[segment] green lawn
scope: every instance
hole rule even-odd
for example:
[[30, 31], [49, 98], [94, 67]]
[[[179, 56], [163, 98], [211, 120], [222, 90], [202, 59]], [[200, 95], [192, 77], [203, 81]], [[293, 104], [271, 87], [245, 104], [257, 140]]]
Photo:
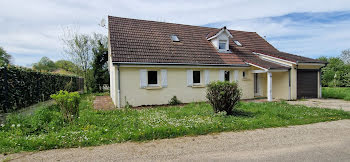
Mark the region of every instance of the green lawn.
[[322, 97], [324, 98], [328, 98], [343, 99], [349, 101], [350, 101], [350, 88], [348, 87], [323, 87], [322, 90]]
[[165, 138], [172, 138], [186, 135], [191, 136], [226, 131], [238, 131], [262, 128], [276, 127], [305, 124], [344, 119], [350, 119], [350, 113], [340, 110], [323, 109], [289, 105], [285, 102], [271, 103], [241, 103], [238, 108], [234, 116], [226, 116], [223, 114], [214, 114], [210, 105], [206, 103], [192, 103], [182, 107], [162, 107], [150, 109], [134, 110], [134, 109], [107, 111], [97, 111], [92, 109], [92, 101], [95, 96], [89, 95], [85, 95], [80, 106], [80, 117], [75, 124], [68, 125], [63, 123], [58, 109], [56, 105], [44, 106], [36, 110], [34, 114], [26, 116], [20, 115], [11, 115], [7, 118], [7, 122], [4, 126], [0, 126], [0, 153], [11, 153], [23, 151], [33, 151], [59, 148], [63, 148], [85, 146], [91, 146], [129, 141], [140, 141]]

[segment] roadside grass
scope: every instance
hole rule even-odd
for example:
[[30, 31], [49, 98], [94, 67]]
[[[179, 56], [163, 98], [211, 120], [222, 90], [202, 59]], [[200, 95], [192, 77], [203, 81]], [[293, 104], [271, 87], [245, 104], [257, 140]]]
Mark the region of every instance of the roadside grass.
[[350, 119], [350, 113], [342, 110], [337, 110], [317, 108], [312, 108], [296, 105], [290, 105], [285, 102], [255, 103], [241, 102], [235, 112], [235, 115], [227, 116], [222, 113], [218, 114], [213, 113], [212, 107], [206, 103], [193, 103], [182, 106], [175, 106], [146, 109], [130, 109], [106, 111], [100, 110], [93, 110], [92, 105], [94, 95], [84, 95], [80, 107], [80, 116], [74, 124], [68, 124], [63, 122], [57, 105], [43, 106], [30, 115], [16, 114], [8, 115], [7, 122], [4, 126], [0, 126], [0, 153], [12, 153], [24, 151], [33, 151], [62, 148], [92, 146], [129, 141], [143, 141], [155, 139], [170, 138], [182, 136], [192, 136], [225, 131], [237, 131], [305, 124], [344, 119]]
[[322, 90], [322, 97], [325, 98], [326, 98], [343, 99], [349, 101], [350, 101], [350, 87], [323, 87]]

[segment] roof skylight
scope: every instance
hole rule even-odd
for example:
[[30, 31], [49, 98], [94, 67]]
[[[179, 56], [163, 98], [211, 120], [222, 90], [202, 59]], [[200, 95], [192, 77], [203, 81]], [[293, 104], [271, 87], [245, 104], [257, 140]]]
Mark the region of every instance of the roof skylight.
[[242, 45], [239, 41], [235, 40], [234, 39], [234, 43], [239, 46], [243, 46]]
[[180, 42], [179, 38], [175, 35], [171, 35], [171, 38], [173, 42]]

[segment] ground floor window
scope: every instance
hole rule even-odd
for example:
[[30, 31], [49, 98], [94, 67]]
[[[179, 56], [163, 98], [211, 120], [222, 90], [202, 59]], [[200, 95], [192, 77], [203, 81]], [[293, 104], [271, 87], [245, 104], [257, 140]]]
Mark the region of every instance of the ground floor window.
[[148, 71], [148, 84], [151, 85], [157, 85], [158, 84], [157, 71]]
[[193, 83], [195, 84], [199, 84], [200, 82], [200, 71], [193, 71]]
[[230, 71], [225, 71], [224, 78], [225, 81], [230, 81]]

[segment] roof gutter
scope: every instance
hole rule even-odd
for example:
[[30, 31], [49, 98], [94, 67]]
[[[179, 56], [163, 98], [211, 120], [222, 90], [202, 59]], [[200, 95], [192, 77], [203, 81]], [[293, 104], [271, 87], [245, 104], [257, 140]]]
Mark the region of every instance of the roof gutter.
[[245, 64], [199, 64], [183, 63], [153, 63], [137, 62], [111, 62], [114, 64], [118, 64], [123, 65], [121, 64], [130, 65], [183, 65], [200, 66], [221, 66], [238, 67], [249, 67], [249, 65]]

